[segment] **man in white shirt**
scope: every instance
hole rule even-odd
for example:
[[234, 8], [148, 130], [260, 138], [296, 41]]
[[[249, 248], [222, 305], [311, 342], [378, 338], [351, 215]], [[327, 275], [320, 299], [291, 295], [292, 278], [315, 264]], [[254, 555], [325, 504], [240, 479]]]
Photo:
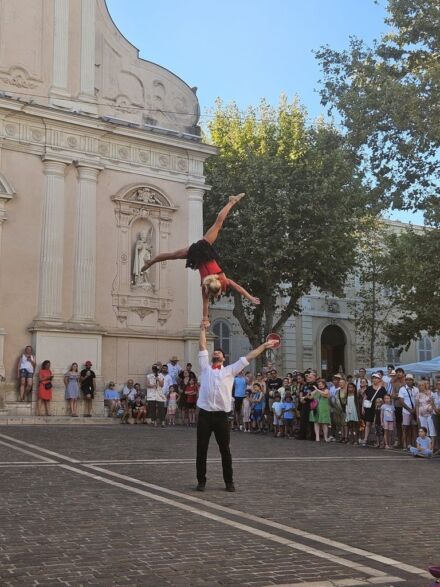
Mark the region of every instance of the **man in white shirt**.
[[122, 397], [126, 398], [130, 403], [133, 403], [136, 397], [137, 393], [137, 391], [135, 387], [134, 388], [134, 383], [133, 379], [128, 379], [122, 391]]
[[147, 374], [146, 378], [147, 396], [147, 424], [154, 422], [155, 426], [157, 426], [156, 411], [158, 395], [161, 395], [161, 389], [163, 385], [164, 378], [157, 363], [152, 366], [152, 373]]
[[358, 372], [358, 376], [355, 380], [354, 382], [356, 386], [357, 391], [361, 390], [360, 389], [361, 378], [362, 379], [366, 379], [369, 386], [370, 384], [371, 386], [371, 382], [367, 377], [367, 376], [365, 368], [359, 368]]
[[162, 387], [158, 386], [156, 396], [156, 426], [159, 421], [163, 429], [165, 426], [166, 410], [170, 386], [174, 384], [171, 376], [168, 371], [168, 365], [163, 365], [161, 370], [161, 374], [163, 377], [163, 383]]
[[172, 384], [177, 385], [178, 383], [178, 377], [179, 373], [183, 370], [179, 363], [178, 362], [178, 357], [174, 355], [170, 359], [170, 360], [167, 365], [168, 370], [168, 374], [170, 375], [172, 380]]
[[414, 384], [414, 376], [411, 374], [406, 374], [405, 379], [405, 385], [400, 388], [398, 396], [402, 401], [403, 405], [402, 418], [403, 446], [406, 449], [409, 445], [414, 445], [417, 434], [416, 403], [416, 397], [419, 390]]
[[206, 334], [207, 322], [202, 322], [200, 327], [199, 348], [200, 386], [197, 404], [199, 411], [197, 427], [197, 464], [196, 462], [198, 484], [196, 489], [204, 492], [206, 483], [206, 463], [210, 437], [213, 431], [221, 454], [225, 489], [230, 492], [236, 491], [233, 480], [232, 458], [230, 450], [230, 429], [228, 419], [228, 415], [231, 410], [232, 389], [235, 376], [247, 366], [249, 362], [257, 357], [267, 349], [274, 348], [278, 342], [272, 340], [264, 343], [231, 365], [224, 367], [225, 356], [221, 349], [214, 350], [210, 363], [207, 347]]

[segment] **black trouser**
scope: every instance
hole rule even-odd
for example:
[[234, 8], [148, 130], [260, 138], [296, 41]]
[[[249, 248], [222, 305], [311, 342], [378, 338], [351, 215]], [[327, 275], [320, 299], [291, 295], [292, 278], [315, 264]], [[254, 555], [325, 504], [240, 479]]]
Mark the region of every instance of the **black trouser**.
[[214, 434], [222, 456], [223, 477], [226, 485], [233, 482], [232, 458], [229, 446], [230, 442], [230, 431], [228, 415], [225, 411], [211, 412], [201, 409], [200, 408], [197, 425], [197, 459], [196, 463], [197, 473], [197, 479], [199, 483], [206, 484], [206, 466], [209, 443], [212, 431]]
[[310, 411], [310, 407], [309, 402], [305, 404], [301, 404], [300, 411], [300, 427], [298, 439], [304, 440], [312, 438], [313, 424], [309, 422]]
[[166, 402], [157, 401], [156, 404], [156, 422], [163, 422], [165, 421], [166, 413]]

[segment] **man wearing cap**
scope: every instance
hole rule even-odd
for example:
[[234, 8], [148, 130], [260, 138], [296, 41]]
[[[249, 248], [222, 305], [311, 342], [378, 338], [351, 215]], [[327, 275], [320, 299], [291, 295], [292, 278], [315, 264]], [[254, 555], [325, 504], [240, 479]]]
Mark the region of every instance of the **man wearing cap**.
[[168, 373], [171, 377], [172, 381], [172, 384], [177, 385], [178, 383], [178, 378], [179, 374], [182, 370], [182, 368], [178, 362], [178, 357], [175, 355], [173, 355], [167, 365], [168, 369]]
[[224, 367], [225, 355], [221, 349], [214, 350], [210, 363], [206, 337], [206, 322], [202, 322], [200, 326], [199, 349], [200, 383], [199, 395], [197, 403], [199, 414], [197, 425], [197, 457], [196, 464], [198, 484], [196, 490], [204, 492], [206, 483], [206, 466], [210, 435], [214, 433], [222, 458], [223, 477], [226, 491], [233, 492], [235, 488], [233, 480], [232, 458], [230, 450], [230, 431], [228, 415], [231, 410], [232, 389], [235, 375], [242, 371], [249, 363], [267, 349], [274, 348], [278, 342], [271, 340], [264, 343], [231, 365]]
[[92, 402], [94, 397], [95, 389], [95, 381], [96, 375], [92, 369], [91, 371], [92, 363], [89, 359], [85, 363], [85, 368], [81, 371], [80, 376], [80, 382], [81, 390], [84, 396], [85, 412], [84, 417], [91, 417], [92, 407]]
[[403, 447], [405, 449], [409, 446], [414, 444], [417, 434], [416, 403], [416, 397], [419, 391], [417, 387], [414, 384], [414, 375], [407, 373], [405, 377], [405, 385], [400, 388], [398, 396], [402, 401], [403, 406], [402, 415]]

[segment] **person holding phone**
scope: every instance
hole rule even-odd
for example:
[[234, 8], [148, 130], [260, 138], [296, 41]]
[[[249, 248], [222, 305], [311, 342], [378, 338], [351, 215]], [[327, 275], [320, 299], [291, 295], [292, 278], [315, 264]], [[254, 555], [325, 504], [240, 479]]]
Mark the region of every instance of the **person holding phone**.
[[316, 381], [316, 385], [313, 386], [312, 399], [310, 406], [310, 422], [314, 422], [315, 442], [320, 442], [320, 430], [322, 429], [324, 440], [325, 442], [329, 442], [328, 433], [328, 429], [331, 422], [330, 415], [329, 397], [330, 395], [325, 379], [321, 378]]

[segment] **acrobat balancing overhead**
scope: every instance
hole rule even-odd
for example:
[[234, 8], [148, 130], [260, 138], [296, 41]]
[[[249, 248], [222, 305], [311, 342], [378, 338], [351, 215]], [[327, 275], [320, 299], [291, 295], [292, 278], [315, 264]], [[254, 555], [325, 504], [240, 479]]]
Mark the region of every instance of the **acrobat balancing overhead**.
[[208, 306], [210, 298], [218, 298], [230, 287], [254, 304], [258, 305], [260, 300], [253, 296], [242, 287], [231, 279], [227, 278], [220, 265], [220, 259], [213, 246], [217, 238], [225, 220], [232, 208], [245, 196], [244, 192], [234, 196], [230, 196], [228, 202], [222, 209], [213, 225], [200, 240], [187, 247], [168, 253], [161, 253], [145, 263], [141, 270], [143, 272], [147, 270], [154, 264], [162, 261], [180, 259], [186, 259], [186, 266], [194, 270], [199, 270], [201, 279], [203, 302], [203, 322], [209, 326]]

